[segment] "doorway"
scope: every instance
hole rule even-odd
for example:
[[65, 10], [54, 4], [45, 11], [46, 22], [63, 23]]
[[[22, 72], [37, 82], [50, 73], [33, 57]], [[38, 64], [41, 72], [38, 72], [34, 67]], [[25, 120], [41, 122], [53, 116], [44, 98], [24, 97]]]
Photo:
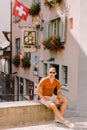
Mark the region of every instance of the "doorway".
[[57, 74], [56, 74], [55, 78], [58, 79], [59, 79], [59, 65], [54, 64], [50, 64], [50, 67], [55, 67], [56, 69]]

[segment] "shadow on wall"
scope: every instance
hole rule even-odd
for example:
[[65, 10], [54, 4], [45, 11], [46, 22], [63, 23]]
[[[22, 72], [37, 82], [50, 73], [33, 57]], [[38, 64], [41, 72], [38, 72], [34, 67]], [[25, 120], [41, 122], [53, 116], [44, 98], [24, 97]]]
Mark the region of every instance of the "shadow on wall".
[[[70, 86], [71, 87], [70, 90], [71, 91], [70, 94], [76, 96], [74, 97], [73, 98], [74, 100], [75, 97], [75, 102], [72, 101], [72, 99], [71, 100], [71, 104], [74, 105], [73, 108], [76, 107], [75, 109], [83, 111], [87, 111], [87, 105], [84, 99], [87, 99], [87, 57], [86, 52], [85, 52], [83, 47], [79, 45], [82, 45], [82, 43], [78, 42], [72, 33], [70, 31], [68, 32], [69, 38], [70, 38], [68, 44], [70, 44], [66, 47], [68, 47], [69, 55], [69, 59], [73, 59], [69, 61], [71, 62], [70, 65], [72, 70], [70, 70], [70, 74], [71, 82], [72, 82]], [[73, 62], [73, 66], [72, 64]]]

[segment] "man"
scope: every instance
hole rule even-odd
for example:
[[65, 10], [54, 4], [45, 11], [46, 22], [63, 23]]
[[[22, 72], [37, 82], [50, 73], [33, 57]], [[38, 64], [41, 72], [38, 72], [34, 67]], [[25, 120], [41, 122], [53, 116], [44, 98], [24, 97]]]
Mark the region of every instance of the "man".
[[[63, 115], [66, 109], [67, 104], [67, 100], [66, 98], [62, 96], [62, 91], [61, 86], [59, 80], [58, 81], [55, 77], [56, 73], [56, 69], [53, 67], [52, 66], [49, 70], [49, 76], [42, 79], [38, 85], [37, 90], [37, 92], [41, 100], [41, 103], [48, 107], [48, 108], [52, 109], [55, 115], [61, 122], [62, 123], [69, 128], [73, 128], [74, 126], [75, 125], [71, 123], [63, 117]], [[55, 94], [54, 96], [54, 90], [56, 86], [58, 91], [57, 97]], [[60, 109], [61, 110], [57, 109], [57, 105], [58, 107], [60, 103], [61, 105]]]

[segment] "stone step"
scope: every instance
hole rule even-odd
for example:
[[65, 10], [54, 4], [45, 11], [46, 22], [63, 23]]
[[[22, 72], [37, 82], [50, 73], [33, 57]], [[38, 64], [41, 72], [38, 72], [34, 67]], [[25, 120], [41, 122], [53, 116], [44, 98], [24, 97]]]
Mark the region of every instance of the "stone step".
[[8, 102], [0, 103], [0, 127], [1, 127], [5, 126], [3, 127], [10, 126], [8, 127], [13, 126], [24, 125], [28, 124], [28, 125], [32, 123], [43, 121], [47, 121], [55, 119], [54, 118], [54, 116], [52, 110], [49, 109], [43, 105], [36, 101], [20, 101], [18, 102]]

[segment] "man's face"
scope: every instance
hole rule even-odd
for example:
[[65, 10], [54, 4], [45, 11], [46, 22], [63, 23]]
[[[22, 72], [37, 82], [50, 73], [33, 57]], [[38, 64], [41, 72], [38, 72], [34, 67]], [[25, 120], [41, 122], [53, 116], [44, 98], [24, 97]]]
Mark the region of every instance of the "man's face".
[[55, 69], [53, 68], [52, 67], [49, 71], [49, 76], [51, 77], [55, 77], [56, 73]]

